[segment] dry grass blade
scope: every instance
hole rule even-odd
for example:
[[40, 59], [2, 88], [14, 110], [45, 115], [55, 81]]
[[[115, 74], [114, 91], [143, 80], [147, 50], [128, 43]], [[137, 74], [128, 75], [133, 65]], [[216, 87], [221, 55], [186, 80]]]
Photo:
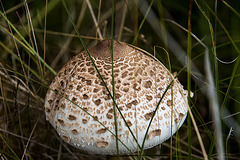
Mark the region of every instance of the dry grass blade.
[[39, 121], [40, 117], [41, 116], [39, 116], [36, 123], [35, 124], [32, 131], [31, 132], [31, 133], [29, 137], [26, 145], [25, 148], [24, 152], [22, 156], [21, 160], [23, 160], [27, 151], [28, 145], [29, 147], [30, 140], [32, 137], [36, 127]]
[[100, 39], [103, 39], [103, 37], [98, 26], [98, 21], [97, 23], [96, 17], [93, 11], [91, 3], [90, 4], [89, 0], [86, 0], [88, 6], [93, 20], [96, 28], [97, 30], [98, 36], [99, 34]]
[[38, 58], [39, 58], [40, 61], [54, 74], [56, 74], [56, 72], [46, 63], [44, 61], [36, 52], [25, 39], [21, 34], [14, 26], [7, 18], [8, 17], [5, 17], [3, 13], [0, 11], [1, 16], [5, 19], [4, 20], [8, 22], [11, 27], [17, 34], [22, 40], [23, 42], [20, 41], [17, 37], [12, 34], [9, 33], [4, 27], [0, 26], [1, 29], [5, 31], [4, 32], [8, 33], [12, 38], [13, 38], [27, 50], [32, 54]]
[[[52, 62], [51, 65], [52, 68], [55, 68], [60, 59], [63, 55], [64, 54], [66, 54], [67, 49], [72, 41], [74, 37], [78, 37], [79, 36], [73, 34], [76, 33], [74, 29], [73, 29], [71, 33], [70, 34], [56, 33], [57, 32], [45, 31], [50, 34], [52, 33], [53, 34], [59, 35], [68, 36], [68, 38], [66, 42], [64, 44], [62, 48], [58, 54]], [[76, 26], [78, 29], [81, 26], [86, 9], [87, 6], [86, 1], [83, 1], [82, 8], [81, 8], [79, 16], [77, 21]], [[84, 37], [83, 35], [83, 38], [91, 38], [89, 37]]]
[[[28, 21], [29, 26], [30, 25], [29, 29], [30, 27], [29, 31], [29, 35], [31, 38], [30, 33], [32, 33], [33, 43], [34, 43], [32, 48], [35, 49], [37, 55], [39, 56], [38, 46], [36, 40], [36, 38], [33, 26], [31, 15], [29, 9], [28, 4], [26, 0], [24, 0], [24, 4], [25, 8]], [[38, 60], [38, 65], [40, 72], [41, 77], [43, 77], [43, 69], [39, 58]]]
[[[24, 67], [23, 66], [23, 62], [21, 58], [17, 44], [15, 39], [13, 39], [14, 44], [17, 52], [18, 58], [21, 64], [22, 69], [25, 76], [26, 76], [26, 72]], [[1, 1], [0, 0], [1, 6], [2, 8], [4, 12], [3, 12], [6, 17], [7, 17], [6, 13], [4, 9], [4, 7]], [[13, 35], [13, 33], [9, 23], [8, 22], [8, 27], [9, 29], [11, 34]], [[2, 42], [1, 45], [3, 46]]]
[[123, 11], [123, 14], [120, 27], [118, 38], [118, 41], [121, 41], [122, 35], [123, 30], [126, 17], [127, 14], [128, 0], [126, 0]]
[[203, 141], [202, 140], [201, 135], [198, 129], [198, 127], [195, 120], [190, 107], [189, 108], [189, 114], [191, 118], [195, 131], [197, 135], [198, 140], [200, 144], [203, 156], [205, 160], [209, 159], [208, 158], [204, 145]]
[[[99, 27], [100, 23], [101, 11], [102, 4], [102, 0], [99, 0], [98, 11], [97, 24], [96, 37], [95, 35], [96, 40], [96, 44], [97, 44], [98, 34], [98, 30], [100, 30], [100, 25]], [[101, 40], [103, 38], [102, 36]]]
[[[45, 62], [46, 52], [46, 37], [47, 33], [46, 35], [47, 20], [47, 10], [48, 6], [47, 8], [48, 4], [48, 0], [46, 0], [45, 14], [44, 18], [45, 16], [44, 23], [44, 31], [43, 46], [43, 54], [44, 58], [43, 58]], [[45, 65], [43, 68], [43, 73], [45, 73]]]

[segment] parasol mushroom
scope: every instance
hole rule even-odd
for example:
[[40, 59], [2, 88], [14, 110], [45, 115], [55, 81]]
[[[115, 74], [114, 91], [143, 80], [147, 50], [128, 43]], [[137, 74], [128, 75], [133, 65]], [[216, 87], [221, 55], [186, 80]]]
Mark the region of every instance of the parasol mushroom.
[[[138, 150], [138, 144], [142, 145], [146, 131], [152, 116], [156, 113], [153, 119], [145, 141], [144, 149], [150, 148], [163, 142], [171, 137], [171, 133], [174, 134], [181, 126], [186, 118], [188, 109], [187, 98], [187, 92], [176, 78], [169, 72], [167, 68], [151, 55], [142, 50], [127, 44], [121, 42], [113, 41], [113, 56], [115, 88], [115, 100], [119, 110], [116, 115], [117, 121], [119, 153], [121, 154], [135, 152]], [[113, 101], [110, 95], [88, 56], [87, 52], [83, 51], [77, 55], [64, 65], [51, 84], [47, 93], [45, 101], [45, 108], [46, 118], [56, 130], [60, 137], [66, 142], [80, 149], [91, 153], [109, 155], [117, 154], [115, 131], [115, 124], [113, 108]], [[112, 66], [109, 40], [104, 40], [88, 50], [97, 68], [110, 92], [112, 93]], [[171, 89], [167, 89], [173, 79], [174, 81], [171, 86]], [[161, 98], [161, 104], [157, 105]]]

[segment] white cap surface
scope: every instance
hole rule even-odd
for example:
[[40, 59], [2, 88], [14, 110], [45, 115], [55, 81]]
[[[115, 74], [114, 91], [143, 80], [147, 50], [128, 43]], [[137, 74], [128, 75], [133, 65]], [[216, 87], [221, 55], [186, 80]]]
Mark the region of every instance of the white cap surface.
[[[117, 154], [116, 144], [115, 133], [115, 125], [113, 109], [113, 102], [95, 69], [86, 52], [84, 51], [77, 55], [66, 64], [61, 69], [51, 84], [46, 96], [45, 105], [46, 118], [57, 131], [63, 140], [72, 145], [85, 151], [97, 154]], [[114, 63], [114, 73], [116, 102], [128, 125], [141, 146], [147, 127], [160, 99], [170, 83], [173, 77], [165, 67], [161, 63], [151, 56], [129, 45], [120, 42], [114, 41], [113, 49]], [[177, 79], [175, 79], [171, 89], [168, 89], [160, 104], [149, 130], [145, 143], [144, 148], [150, 148], [170, 138], [171, 134], [171, 120], [172, 118], [172, 132], [173, 134], [180, 128], [186, 117], [188, 109], [187, 105], [187, 93]], [[112, 93], [112, 75], [110, 47], [106, 39], [88, 50], [89, 51], [99, 71], [111, 93]], [[138, 151], [138, 146], [118, 111], [117, 110], [118, 133], [120, 154]], [[173, 109], [171, 119], [171, 108]], [[108, 132], [107, 127], [112, 133]], [[90, 115], [85, 112], [86, 110]]]

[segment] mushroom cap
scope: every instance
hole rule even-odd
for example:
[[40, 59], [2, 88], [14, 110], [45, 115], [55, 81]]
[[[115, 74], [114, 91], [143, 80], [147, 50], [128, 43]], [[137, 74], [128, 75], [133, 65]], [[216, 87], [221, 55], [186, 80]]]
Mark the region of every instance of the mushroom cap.
[[[165, 66], [147, 52], [122, 42], [113, 41], [113, 56], [116, 104], [124, 117], [124, 120], [117, 110], [117, 121], [119, 153], [121, 154], [134, 152], [138, 150], [138, 144], [142, 146], [147, 127], [160, 99], [162, 99], [151, 124], [145, 142], [144, 149], [152, 147], [163, 142], [171, 137], [171, 129], [173, 134], [180, 128], [186, 118], [188, 109], [187, 98], [187, 92], [176, 78], [175, 79]], [[108, 155], [117, 154], [116, 144], [114, 112], [112, 99], [100, 78], [85, 50], [74, 57], [63, 66], [51, 84], [47, 93], [45, 101], [45, 108], [46, 118], [56, 130], [62, 139], [66, 142], [85, 151], [100, 154]], [[112, 68], [110, 46], [106, 39], [88, 50], [95, 64], [111, 93], [112, 93]], [[129, 126], [137, 140], [136, 142], [131, 134], [127, 125]], [[173, 78], [174, 80], [169, 90], [167, 89]]]

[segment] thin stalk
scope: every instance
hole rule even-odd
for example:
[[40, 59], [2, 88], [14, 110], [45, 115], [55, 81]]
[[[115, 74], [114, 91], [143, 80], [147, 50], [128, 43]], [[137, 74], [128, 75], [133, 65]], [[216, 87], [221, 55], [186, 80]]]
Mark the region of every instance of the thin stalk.
[[[100, 10], [101, 12], [102, 0], [99, 0], [98, 11], [97, 24], [97, 29], [99, 28], [100, 18], [101, 13]], [[97, 30], [95, 35], [97, 36], [95, 36], [96, 38], [96, 44], [98, 40], [98, 35]]]
[[[198, 130], [198, 126], [197, 126], [192, 113], [191, 109], [189, 107], [189, 114], [191, 118], [193, 126], [195, 130], [200, 144], [202, 151], [202, 152], [204, 159], [208, 159], [205, 148], [202, 141], [200, 134]], [[199, 42], [199, 44], [201, 44], [205, 49], [205, 55], [208, 55], [209, 51], [208, 47], [196, 36], [192, 33], [191, 32], [191, 36]], [[172, 21], [169, 22], [173, 23], [185, 31], [188, 32], [188, 30], [182, 27], [176, 23]]]
[[91, 5], [89, 1], [90, 0], [86, 0], [87, 4], [88, 4], [89, 10], [91, 14], [93, 20], [96, 28], [97, 30], [98, 36], [99, 34], [100, 39], [103, 39], [102, 35], [98, 26], [98, 24], [95, 16]]
[[[24, 0], [24, 4], [26, 11], [26, 15], [29, 26], [29, 38], [30, 36], [30, 32], [32, 33], [33, 43], [32, 45], [34, 50], [35, 50], [38, 55], [39, 55], [38, 47], [37, 45], [36, 38], [33, 26], [31, 15], [29, 9], [28, 4], [26, 0]], [[41, 64], [39, 59], [38, 58], [38, 63], [37, 63], [41, 77], [43, 77], [43, 72]]]
[[148, 16], [149, 11], [150, 11], [153, 4], [154, 0], [152, 0], [146, 13], [144, 16], [144, 17], [138, 29], [136, 34], [132, 43], [133, 45], [135, 43], [139, 35], [141, 29], [145, 21], [147, 16]]
[[[191, 50], [192, 46], [191, 33], [191, 16], [192, 4], [192, 0], [190, 0], [189, 8], [188, 21], [188, 35], [187, 39], [188, 37], [187, 54], [188, 55], [187, 62], [187, 82], [188, 98], [188, 102], [190, 106], [191, 99], [190, 95], [191, 89]], [[191, 143], [192, 145], [191, 138], [192, 138], [191, 133], [191, 120], [189, 115], [188, 117], [188, 147], [189, 145], [188, 150], [188, 159], [192, 159], [191, 154], [192, 156], [192, 152], [191, 145], [192, 147]]]
[[[115, 0], [112, 0], [112, 14], [111, 31], [111, 44], [110, 48], [111, 54], [112, 72], [112, 90], [113, 100], [116, 101], [115, 96], [115, 87], [114, 74], [114, 70], [113, 53], [113, 43], [114, 31], [115, 25], [114, 27], [115, 17], [115, 4], [116, 4]], [[116, 145], [118, 160], [119, 158], [119, 152], [118, 135], [118, 122], [117, 117], [118, 119], [117, 115], [116, 106], [115, 104], [113, 105], [114, 115], [115, 129], [116, 141]]]
[[145, 142], [147, 138], [148, 132], [150, 128], [152, 122], [156, 114], [161, 102], [162, 102], [163, 99], [167, 92], [170, 88], [174, 82], [176, 77], [178, 76], [184, 68], [182, 68], [182, 70], [180, 70], [178, 74], [174, 77], [172, 77], [172, 79], [164, 92], [159, 101], [156, 107], [150, 120], [144, 136], [142, 145], [141, 149], [142, 148], [140, 151], [139, 158], [141, 160], [143, 155], [143, 150], [145, 143]]
[[[173, 127], [173, 119], [174, 121], [173, 114], [173, 110], [174, 102], [173, 91], [173, 87], [172, 86], [170, 87], [171, 91], [171, 104], [172, 102], [171, 109], [171, 115], [170, 122], [171, 130], [170, 134], [173, 135], [172, 129], [173, 129], [172, 125]], [[170, 140], [170, 159], [172, 159], [173, 151], [173, 139], [171, 135]], [[169, 75], [170, 81], [172, 79], [171, 75]], [[174, 86], [174, 81], [173, 84]]]
[[[139, 0], [134, 0], [135, 4], [133, 11], [133, 17], [134, 15], [133, 20], [133, 24], [134, 22], [133, 26], [134, 24], [133, 29], [133, 34], [134, 36], [137, 35], [138, 29], [138, 18], [139, 14], [138, 10], [139, 6], [138, 8], [139, 2]], [[132, 45], [136, 45], [137, 47], [137, 38], [136, 41], [132, 43]]]
[[32, 137], [38, 123], [40, 118], [40, 116], [39, 116], [36, 123], [35, 124], [29, 137], [27, 143], [25, 147], [24, 152], [22, 156], [21, 160], [23, 160], [27, 151], [28, 145], [29, 147], [30, 140]]
[[[43, 53], [44, 51], [43, 55], [44, 57], [43, 58], [45, 63], [46, 49], [46, 34], [47, 20], [47, 10], [48, 0], [46, 0], [45, 11], [44, 27], [44, 39], [43, 46], [44, 44], [43, 49]], [[45, 74], [45, 64], [43, 67], [43, 74]]]
[[227, 150], [228, 146], [227, 148], [228, 144], [228, 141], [233, 131], [233, 128], [231, 127], [228, 135], [226, 139], [226, 145], [225, 143], [226, 148], [225, 151], [226, 149], [225, 153], [228, 154], [228, 148]]
[[240, 18], [240, 14], [237, 12], [239, 11], [237, 11], [225, 1], [223, 0], [220, 1], [225, 4], [232, 12]]
[[[172, 73], [170, 59], [168, 52], [165, 48], [159, 47], [161, 49], [166, 53], [167, 57], [168, 67], [169, 73]], [[173, 151], [173, 144], [172, 146], [173, 142], [173, 138], [171, 135], [170, 140], [170, 159], [172, 159]], [[171, 123], [170, 121], [171, 130], [170, 134], [172, 135], [172, 129], [173, 117], [172, 119], [173, 115], [173, 105], [171, 105]], [[171, 86], [171, 98], [172, 104], [174, 104], [173, 99], [174, 101], [173, 94], [173, 89]], [[169, 75], [170, 81], [173, 80], [171, 76], [172, 75]], [[155, 45], [154, 48], [154, 57], [156, 57], [155, 52]], [[155, 66], [155, 63], [154, 64]], [[156, 82], [156, 79], [155, 80]], [[156, 102], [157, 104], [157, 101]]]
[[165, 28], [165, 23], [164, 19], [163, 12], [162, 0], [156, 1], [157, 3], [158, 8], [159, 12], [160, 22], [161, 33], [163, 38], [162, 38], [164, 45], [164, 47], [167, 51], [168, 49], [167, 35], [166, 26]]
[[214, 134], [211, 139], [211, 141], [208, 152], [208, 159], [212, 159], [212, 155], [215, 147], [216, 141], [216, 137]]
[[216, 91], [220, 90], [219, 89], [219, 77], [218, 72], [219, 74], [218, 69], [218, 62], [216, 50], [216, 43], [217, 33], [216, 35], [217, 29], [217, 18], [216, 20], [217, 14], [217, 2], [219, 1], [215, 0], [215, 15], [216, 15], [214, 20], [215, 26], [215, 33], [214, 35], [210, 35], [215, 37], [212, 37], [213, 49], [214, 58], [214, 62], [215, 78], [215, 83]]
[[[50, 35], [54, 35], [61, 36], [65, 37], [78, 38], [78, 35], [74, 34], [75, 32], [75, 31], [74, 29], [74, 33], [67, 33], [59, 32], [48, 30], [46, 30], [46, 33]], [[83, 39], [96, 40], [96, 38], [95, 37], [85, 36], [82, 35], [82, 37]], [[78, 25], [79, 24], [80, 24], [82, 22], [82, 18], [84, 18], [80, 15], [81, 16], [80, 18], [79, 16], [79, 21], [78, 21], [79, 23], [77, 23], [77, 26], [76, 24], [77, 28], [81, 25]], [[35, 29], [36, 33], [37, 32], [43, 33], [44, 31], [40, 29]], [[85, 8], [81, 8], [81, 12], [80, 13], [81, 15], [82, 11], [83, 10], [84, 10], [83, 14], [85, 12]], [[97, 40], [102, 40], [99, 38], [98, 37]]]
[[118, 41], [121, 41], [122, 35], [123, 30], [126, 17], [127, 12], [128, 0], [126, 0], [124, 5], [122, 18], [121, 21], [119, 33], [118, 37]]

